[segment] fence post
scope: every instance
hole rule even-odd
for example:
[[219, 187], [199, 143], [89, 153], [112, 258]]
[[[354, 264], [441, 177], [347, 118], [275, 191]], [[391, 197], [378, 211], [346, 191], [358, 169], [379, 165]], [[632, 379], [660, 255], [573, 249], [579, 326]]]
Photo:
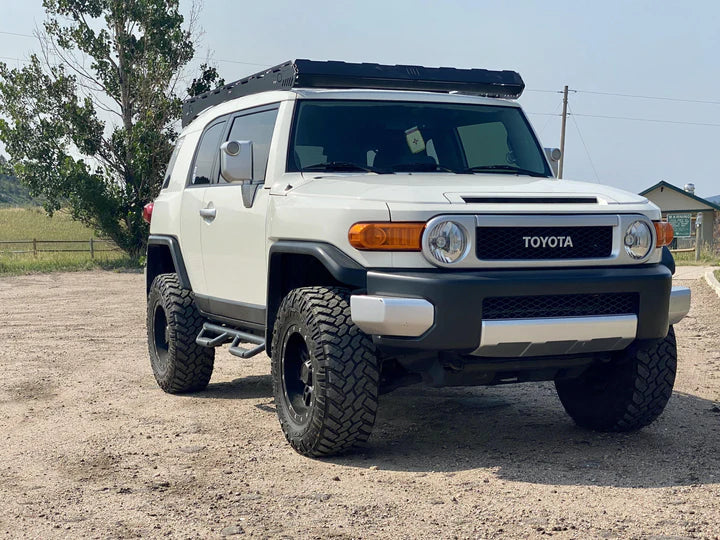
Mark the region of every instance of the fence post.
[[37, 239], [34, 238], [32, 242], [33, 244], [33, 255], [36, 259], [37, 257]]
[[695, 262], [699, 261], [701, 253], [702, 247], [702, 238], [703, 240], [702, 232], [702, 227], [703, 227], [702, 223], [696, 223], [696, 233], [695, 256]]
[[90, 248], [90, 253], [91, 259], [94, 259], [94, 239], [95, 238], [91, 237], [89, 242]]

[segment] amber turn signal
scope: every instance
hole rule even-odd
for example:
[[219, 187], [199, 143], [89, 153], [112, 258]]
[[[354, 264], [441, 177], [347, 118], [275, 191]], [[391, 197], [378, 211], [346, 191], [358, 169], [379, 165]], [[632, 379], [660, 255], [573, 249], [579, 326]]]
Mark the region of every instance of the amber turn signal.
[[674, 237], [674, 231], [672, 226], [669, 222], [657, 221], [652, 223], [654, 223], [656, 234], [657, 241], [656, 242], [656, 247], [661, 247], [669, 245], [672, 241]]
[[425, 222], [400, 222], [396, 223], [380, 222], [371, 223], [356, 223], [350, 229], [348, 235], [349, 241], [352, 246], [359, 250], [382, 251], [421, 251], [421, 237], [425, 226]]

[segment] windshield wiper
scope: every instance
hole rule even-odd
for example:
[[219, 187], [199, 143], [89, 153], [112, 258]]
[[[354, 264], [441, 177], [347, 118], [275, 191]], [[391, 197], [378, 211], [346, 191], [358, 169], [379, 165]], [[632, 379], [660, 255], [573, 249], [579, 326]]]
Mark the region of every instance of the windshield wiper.
[[488, 165], [469, 167], [462, 172], [466, 173], [470, 173], [490, 171], [496, 171], [505, 172], [536, 177], [548, 177], [546, 174], [531, 170], [509, 165], [498, 164], [496, 165]]
[[305, 167], [302, 167], [301, 172], [306, 171], [332, 171], [336, 172], [349, 171], [358, 171], [371, 172], [379, 174], [392, 174], [392, 171], [386, 171], [373, 167], [360, 165], [356, 163], [339, 161], [332, 161], [330, 162], [313, 164]]

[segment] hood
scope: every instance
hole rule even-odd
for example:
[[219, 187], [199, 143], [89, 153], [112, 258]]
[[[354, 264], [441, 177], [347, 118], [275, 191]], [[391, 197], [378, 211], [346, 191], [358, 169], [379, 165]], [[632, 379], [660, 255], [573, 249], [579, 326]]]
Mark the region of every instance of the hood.
[[[413, 173], [409, 174], [375, 175], [371, 174], [353, 174], [312, 176], [305, 174], [303, 179], [310, 180], [292, 189], [294, 195], [302, 195], [372, 200], [390, 203], [439, 204], [471, 204], [489, 199], [502, 198], [504, 203], [512, 203], [511, 199], [522, 197], [524, 202], [534, 202], [526, 199], [543, 198], [550, 205], [556, 197], [559, 202], [568, 197], [596, 200], [592, 205], [641, 204], [648, 202], [644, 197], [601, 184], [513, 175]], [[588, 201], [582, 201], [585, 207]]]

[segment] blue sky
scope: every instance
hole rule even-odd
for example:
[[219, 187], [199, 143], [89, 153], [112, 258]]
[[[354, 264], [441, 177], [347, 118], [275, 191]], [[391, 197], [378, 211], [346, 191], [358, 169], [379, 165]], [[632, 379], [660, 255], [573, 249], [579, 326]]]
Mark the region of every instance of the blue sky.
[[[720, 2], [709, 0], [690, 2], [662, 1], [578, 1], [537, 2], [518, 0], [511, 2], [455, 0], [440, 2], [410, 0], [347, 2], [293, 1], [241, 2], [205, 0], [199, 20], [203, 33], [196, 45], [197, 64], [209, 56], [228, 82], [291, 58], [305, 58], [518, 70], [525, 81], [527, 90], [520, 100], [545, 146], [559, 146], [561, 91], [564, 84], [579, 91], [571, 94], [566, 146], [565, 177], [608, 184], [637, 192], [663, 179], [680, 186], [693, 181], [700, 196], [720, 195], [720, 176], [715, 158], [720, 152]], [[4, 3], [0, 31], [28, 34], [44, 19], [40, 0]], [[38, 47], [34, 39], [0, 33], [0, 57], [23, 58]], [[191, 3], [181, 0], [182, 9], [187, 14]], [[640, 98], [604, 94], [646, 96]], [[12, 66], [18, 62], [2, 58]]]

